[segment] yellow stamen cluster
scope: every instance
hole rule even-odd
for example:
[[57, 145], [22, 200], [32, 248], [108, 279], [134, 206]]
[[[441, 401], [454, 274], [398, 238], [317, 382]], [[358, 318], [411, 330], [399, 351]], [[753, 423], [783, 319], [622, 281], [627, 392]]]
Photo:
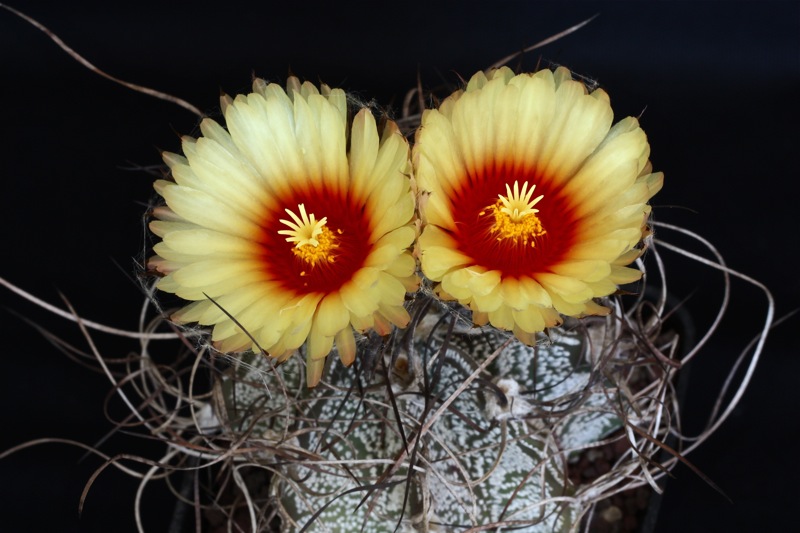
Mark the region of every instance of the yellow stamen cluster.
[[507, 196], [499, 195], [496, 203], [481, 211], [480, 215], [492, 214], [495, 220], [491, 230], [497, 236], [497, 240], [511, 239], [517, 244], [521, 243], [526, 246], [530, 239], [531, 246], [535, 248], [535, 238], [547, 234], [536, 214], [539, 210], [533, 207], [543, 198], [543, 194], [531, 199], [536, 185], [531, 186], [528, 190], [528, 181], [524, 182], [520, 192], [519, 183], [515, 180], [513, 189], [506, 183]]
[[284, 209], [293, 220], [280, 219], [280, 222], [292, 229], [278, 231], [278, 234], [287, 235], [286, 241], [294, 243], [293, 253], [307, 264], [313, 267], [322, 261], [330, 263], [335, 261], [335, 255], [331, 252], [338, 247], [337, 240], [333, 233], [326, 225], [327, 217], [317, 220], [314, 214], [307, 214], [304, 204], [298, 204], [299, 218], [292, 210]]

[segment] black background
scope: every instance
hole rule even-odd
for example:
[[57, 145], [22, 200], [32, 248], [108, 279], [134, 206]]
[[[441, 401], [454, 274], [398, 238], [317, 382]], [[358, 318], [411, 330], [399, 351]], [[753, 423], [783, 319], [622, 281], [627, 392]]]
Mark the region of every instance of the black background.
[[[638, 114], [651, 143], [654, 167], [666, 173], [665, 189], [653, 200], [657, 220], [680, 224], [712, 240], [731, 266], [764, 282], [775, 294], [779, 316], [796, 307], [800, 293], [797, 272], [796, 192], [800, 82], [800, 4], [793, 2], [534, 2], [308, 5], [173, 2], [157, 7], [141, 2], [70, 3], [55, 7], [15, 3], [100, 67], [124, 79], [178, 95], [213, 114], [220, 89], [232, 94], [248, 90], [252, 74], [282, 82], [288, 72], [344, 88], [394, 110], [419, 74], [426, 88], [457, 81], [507, 55], [596, 14], [600, 16], [576, 33], [525, 56], [521, 66], [531, 71], [539, 60], [561, 64], [596, 80], [609, 92], [618, 118]], [[160, 164], [159, 149], [179, 150], [179, 134], [194, 133], [198, 119], [179, 107], [135, 93], [86, 71], [33, 27], [0, 10], [0, 104], [2, 111], [0, 222], [2, 237], [0, 276], [54, 303], [62, 291], [83, 316], [120, 327], [135, 328], [141, 296], [133, 276], [146, 244], [141, 215], [153, 197], [150, 175], [124, 167]], [[774, 331], [745, 398], [719, 432], [689, 458], [733, 500], [732, 505], [685, 467], [676, 468], [655, 531], [780, 531], [796, 520], [798, 463], [793, 454], [800, 425], [797, 413], [798, 350], [796, 317]], [[105, 378], [68, 360], [16, 316], [0, 310], [4, 360], [0, 383], [0, 450], [38, 437], [61, 437], [93, 444], [111, 428], [102, 408], [110, 387]], [[0, 528], [4, 531], [134, 531], [133, 505], [136, 482], [109, 469], [98, 478], [80, 519], [76, 509], [83, 485], [102, 462], [66, 445], [47, 444], [0, 460]], [[684, 416], [689, 434], [698, 432], [737, 353], [759, 329], [766, 307], [758, 292], [735, 281], [729, 317], [691, 368]], [[700, 328], [708, 322], [719, 294], [719, 275], [665, 251], [671, 286], [680, 297], [692, 295], [688, 305]], [[1, 288], [0, 303], [80, 345], [76, 329]], [[145, 495], [147, 531], [164, 531], [173, 504], [163, 490], [151, 489]], [[108, 454], [134, 452], [157, 458], [161, 448], [138, 438], [118, 434], [100, 447]], [[110, 357], [135, 347], [98, 334], [97, 341]], [[125, 412], [118, 402], [111, 402], [115, 417]], [[664, 230], [659, 237], [679, 240]]]

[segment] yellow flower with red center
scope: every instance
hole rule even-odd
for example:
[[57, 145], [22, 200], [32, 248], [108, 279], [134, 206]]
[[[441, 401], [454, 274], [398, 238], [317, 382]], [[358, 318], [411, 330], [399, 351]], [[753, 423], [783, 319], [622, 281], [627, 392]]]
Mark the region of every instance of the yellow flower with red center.
[[388, 120], [380, 131], [369, 109], [360, 109], [349, 123], [345, 92], [289, 78], [286, 89], [257, 79], [251, 94], [221, 99], [227, 130], [209, 118], [200, 124], [201, 138], [183, 138], [183, 156], [170, 153], [163, 155], [175, 181], [159, 180], [154, 186], [167, 205], [155, 209], [151, 230], [162, 239], [148, 265], [164, 275], [156, 286], [193, 302], [173, 315], [173, 321], [213, 326], [212, 341], [220, 352], [264, 351], [282, 361], [306, 343], [308, 386], [319, 382], [327, 355], [335, 345], [343, 364], [353, 363], [356, 347], [354, 333], [373, 329], [384, 335], [394, 326], [405, 327], [410, 317], [403, 306], [406, 292], [417, 288], [416, 266], [410, 250], [415, 237], [408, 143], [394, 123]]
[[564, 68], [517, 75], [507, 68], [474, 75], [465, 88], [448, 97], [437, 110], [426, 110], [412, 151], [423, 229], [418, 244], [423, 274], [438, 283], [435, 289], [440, 296], [470, 306], [475, 324], [487, 324], [512, 332], [522, 341], [532, 345], [536, 333], [562, 322], [562, 315], [579, 316], [607, 313], [607, 309], [594, 300], [614, 293], [620, 285], [639, 280], [641, 272], [627, 266], [638, 257], [650, 210], [648, 201], [662, 186], [663, 174], [651, 172], [648, 142], [636, 119], [629, 117], [612, 126], [613, 114], [607, 94], [601, 90], [590, 92]]

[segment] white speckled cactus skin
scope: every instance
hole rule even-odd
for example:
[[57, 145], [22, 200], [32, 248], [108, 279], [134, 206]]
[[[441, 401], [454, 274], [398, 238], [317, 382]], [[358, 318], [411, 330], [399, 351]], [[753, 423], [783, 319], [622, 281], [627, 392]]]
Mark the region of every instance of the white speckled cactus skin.
[[[597, 441], [621, 425], [613, 410], [603, 406], [610, 399], [592, 391], [583, 334], [561, 330], [552, 333], [550, 341], [533, 348], [513, 339], [481, 373], [475, 369], [509, 338], [493, 328], [471, 329], [456, 324], [443, 360], [439, 361], [449, 318], [433, 312], [418, 325], [411, 348], [396, 350], [394, 365], [386, 355], [384, 362], [394, 370], [389, 374], [392, 398], [380, 371], [368, 382], [361, 377], [361, 392], [354, 384], [358, 374], [337, 364], [331, 365], [323, 379], [329, 386], [310, 390], [304, 387], [301, 358], [295, 357], [279, 368], [280, 380], [271, 369], [268, 359], [257, 357], [238, 369], [239, 380], [227, 380], [224, 392], [229, 427], [250, 431], [250, 440], [266, 448], [256, 459], [273, 469], [271, 492], [278, 503], [284, 531], [362, 531], [381, 532], [404, 531], [457, 531], [497, 522], [527, 524], [525, 531], [567, 531], [574, 523], [576, 502], [569, 499], [575, 490], [562, 481], [570, 450]], [[585, 406], [573, 417], [551, 416], [551, 400], [568, 398]], [[476, 376], [418, 439], [417, 432], [470, 375]], [[428, 380], [417, 376], [427, 364]], [[400, 432], [392, 400], [403, 423]]]

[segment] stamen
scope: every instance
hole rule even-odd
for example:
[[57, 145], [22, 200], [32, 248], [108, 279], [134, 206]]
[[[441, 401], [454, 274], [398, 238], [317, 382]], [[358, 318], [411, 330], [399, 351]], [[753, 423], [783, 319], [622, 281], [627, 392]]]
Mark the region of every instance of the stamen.
[[531, 186], [528, 190], [528, 181], [524, 182], [520, 192], [518, 181], [514, 181], [513, 189], [506, 183], [507, 196], [498, 195], [498, 200], [492, 205], [481, 211], [479, 215], [486, 215], [490, 212], [494, 217], [494, 223], [490, 230], [496, 237], [498, 241], [512, 239], [516, 245], [521, 242], [524, 247], [530, 242], [531, 246], [535, 248], [535, 238], [547, 234], [536, 214], [540, 211], [533, 207], [542, 199], [543, 194], [531, 200], [536, 185]]
[[[326, 225], [327, 217], [317, 220], [314, 214], [308, 214], [303, 203], [298, 205], [299, 216], [289, 209], [284, 210], [293, 220], [280, 219], [279, 221], [291, 229], [278, 231], [278, 234], [287, 235], [286, 241], [295, 244], [292, 252], [306, 263], [312, 266], [324, 261], [330, 263], [336, 261], [332, 251], [338, 247], [337, 240], [333, 233]], [[337, 230], [340, 235], [343, 231]], [[306, 275], [303, 271], [300, 275]]]

